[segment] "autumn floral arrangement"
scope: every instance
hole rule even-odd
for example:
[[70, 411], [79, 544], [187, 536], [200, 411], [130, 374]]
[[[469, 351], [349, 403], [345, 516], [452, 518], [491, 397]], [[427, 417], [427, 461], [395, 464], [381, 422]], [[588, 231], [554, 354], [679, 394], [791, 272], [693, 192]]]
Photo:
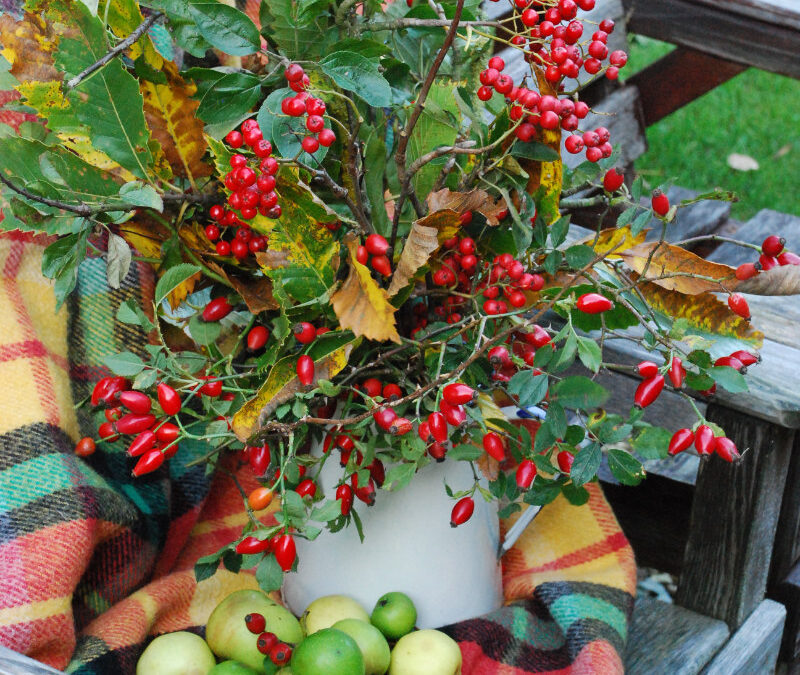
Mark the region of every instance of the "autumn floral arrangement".
[[[22, 10], [2, 15], [2, 85], [18, 93], [9, 106], [32, 119], [0, 135], [1, 227], [58, 235], [44, 254], [43, 273], [54, 281], [59, 304], [72, 291], [85, 256], [105, 255], [110, 287], [122, 284], [134, 258], [151, 263], [159, 277], [151, 307], [123, 303], [116, 318], [151, 335], [148, 345], [104, 359], [112, 374], [97, 382], [89, 402], [97, 417], [97, 436], [80, 440], [76, 453], [127, 452], [134, 475], [145, 481], [169, 461], [205, 462], [211, 471], [228, 452], [249, 463], [262, 486], [244, 497], [251, 518], [238, 540], [198, 564], [198, 576], [211, 574], [221, 560], [230, 568], [258, 565], [263, 585], [272, 589], [296, 562], [295, 539], [360, 524], [359, 512], [407, 485], [428, 462], [458, 461], [491, 466], [490, 479], [452, 494], [451, 525], [469, 520], [476, 499], [499, 500], [501, 517], [563, 495], [582, 504], [604, 458], [617, 480], [632, 485], [643, 479], [642, 461], [688, 450], [736, 461], [737, 447], [699, 412], [696, 427], [672, 434], [647, 422], [647, 409], [667, 386], [685, 398], [746, 389], [744, 370], [757, 359], [758, 340], [742, 292], [760, 292], [765, 278], [799, 263], [776, 236], [764, 243], [761, 263], [734, 268], [708, 263], [664, 239], [678, 210], [659, 189], [645, 195], [642, 178], [628, 181], [617, 169], [613, 140], [579, 96], [579, 83], [616, 78], [628, 57], [607, 47], [615, 23], [580, 18], [595, 0], [516, 0], [502, 19], [485, 20], [475, 0], [382, 3], [356, 0], [263, 0], [256, 18], [220, 2], [30, 0]], [[611, 393], [595, 380], [604, 368], [636, 373], [642, 379], [626, 416], [601, 411]], [[615, 225], [579, 239], [570, 232], [570, 213], [588, 205], [602, 210]], [[632, 340], [652, 356], [636, 366], [609, 362], [602, 347], [610, 338]], [[542, 422], [535, 434], [508, 421], [499, 408], [537, 409]], [[323, 495], [315, 479], [324, 461], [339, 463], [342, 476], [334, 492]], [[281, 497], [275, 524], [267, 527], [257, 515], [276, 496]], [[568, 170], [561, 155], [585, 155], [585, 161]]]

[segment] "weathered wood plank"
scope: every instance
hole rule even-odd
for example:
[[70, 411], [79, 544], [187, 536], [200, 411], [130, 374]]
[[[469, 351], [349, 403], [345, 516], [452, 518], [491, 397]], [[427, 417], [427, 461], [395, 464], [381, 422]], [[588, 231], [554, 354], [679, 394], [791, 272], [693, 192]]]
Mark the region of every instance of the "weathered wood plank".
[[780, 645], [786, 611], [782, 604], [769, 600], [763, 600], [752, 613], [745, 622], [702, 672], [705, 675], [765, 675], [774, 673]]
[[630, 78], [627, 83], [639, 88], [645, 126], [650, 126], [744, 71], [746, 66], [715, 57], [696, 50], [679, 47]]
[[672, 675], [694, 675], [706, 664], [728, 639], [729, 630], [724, 622], [706, 617], [677, 606], [653, 599], [639, 597], [636, 601], [625, 657], [626, 672], [630, 675], [652, 675], [657, 672]]
[[[724, 223], [730, 215], [731, 205], [728, 201], [704, 200], [679, 209], [675, 218], [667, 227], [664, 239], [669, 242], [675, 242], [706, 234], [710, 234]], [[670, 186], [666, 191], [671, 204], [678, 204], [682, 201], [696, 198], [699, 192], [677, 186]], [[651, 229], [647, 236], [647, 241], [655, 241], [660, 237], [661, 229], [659, 222], [655, 221], [657, 225]], [[650, 207], [650, 200], [649, 196], [642, 199], [643, 204]]]
[[800, 50], [800, 29], [785, 20], [770, 22], [768, 16], [744, 16], [731, 11], [732, 3], [721, 3], [701, 4], [696, 0], [625, 0], [625, 6], [629, 16], [628, 31], [644, 35], [700, 51], [741, 64], [797, 78], [800, 77], [800, 59], [796, 58]]
[[[733, 234], [734, 238], [750, 243], [760, 245], [765, 238], [772, 234], [778, 234], [786, 239], [786, 247], [794, 251], [800, 251], [800, 217], [782, 213], [768, 209], [763, 209], [745, 223]], [[753, 261], [758, 257], [756, 251], [729, 243], [723, 243], [708, 256], [709, 260], [736, 266], [742, 263]]]
[[764, 597], [772, 549], [793, 442], [794, 432], [756, 419], [716, 404], [710, 404], [706, 413], [707, 419], [720, 425], [743, 452], [742, 460], [735, 464], [729, 464], [715, 456], [702, 463], [698, 473], [685, 558], [677, 596], [678, 603], [692, 610], [724, 620], [731, 627], [738, 628]]
[[779, 602], [785, 606], [787, 613], [780, 657], [782, 661], [792, 662], [800, 659], [800, 562], [798, 562], [781, 581], [773, 586], [768, 594], [770, 598]]
[[651, 473], [639, 486], [616, 485], [612, 475], [607, 483], [609, 475], [606, 468], [601, 477], [601, 487], [634, 551], [637, 562], [640, 566], [651, 567], [676, 575], [680, 574], [683, 568], [684, 553], [688, 536], [690, 516], [694, 489], [692, 485]]
[[[790, 463], [773, 550], [773, 557], [771, 565], [769, 587], [773, 587], [789, 576], [796, 563], [800, 560], [800, 433], [795, 432], [794, 446], [791, 457]], [[800, 613], [800, 606], [795, 608]]]
[[800, 30], [800, 7], [796, 0], [696, 0], [702, 4], [718, 7], [725, 11], [777, 24], [781, 23], [792, 26]]

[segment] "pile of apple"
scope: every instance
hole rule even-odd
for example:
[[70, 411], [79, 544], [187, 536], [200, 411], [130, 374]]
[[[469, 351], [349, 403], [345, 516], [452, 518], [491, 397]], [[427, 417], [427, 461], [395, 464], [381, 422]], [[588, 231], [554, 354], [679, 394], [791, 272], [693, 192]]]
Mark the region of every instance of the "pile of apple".
[[193, 633], [184, 631], [165, 634], [153, 639], [137, 662], [137, 675], [384, 675], [460, 675], [462, 656], [458, 644], [444, 633], [434, 630], [414, 630], [417, 617], [416, 607], [408, 596], [400, 592], [389, 592], [378, 600], [370, 616], [358, 602], [341, 594], [321, 597], [311, 603], [299, 619], [259, 590], [238, 590], [226, 597], [213, 611], [206, 626], [206, 640]]

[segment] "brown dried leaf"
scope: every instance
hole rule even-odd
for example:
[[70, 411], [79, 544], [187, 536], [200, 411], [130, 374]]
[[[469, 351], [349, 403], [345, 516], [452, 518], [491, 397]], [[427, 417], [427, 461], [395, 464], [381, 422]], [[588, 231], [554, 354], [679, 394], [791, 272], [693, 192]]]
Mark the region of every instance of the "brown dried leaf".
[[[242, 298], [251, 313], [256, 314], [265, 311], [278, 309], [280, 305], [273, 295], [271, 280], [265, 276], [255, 276], [250, 270], [245, 274], [237, 274], [209, 260], [206, 264], [213, 270], [225, 277]], [[256, 255], [264, 255], [262, 252]]]
[[427, 263], [430, 256], [439, 247], [440, 243], [438, 235], [439, 231], [436, 227], [427, 226], [422, 223], [432, 216], [427, 217], [413, 223], [409, 234], [405, 241], [402, 252], [388, 290], [389, 297], [394, 296], [398, 291], [407, 286], [419, 269]]
[[141, 89], [144, 100], [145, 119], [153, 137], [161, 147], [174, 174], [191, 180], [212, 174], [212, 165], [202, 160], [207, 148], [203, 132], [205, 124], [194, 115], [199, 103], [191, 98], [197, 89], [194, 85], [183, 80], [172, 62], [164, 62], [163, 72], [167, 77], [167, 84], [158, 84], [145, 80], [141, 81]]
[[164, 241], [169, 238], [170, 234], [167, 228], [151, 218], [141, 216], [134, 220], [127, 221], [119, 227], [119, 234], [144, 257], [161, 259], [162, 255], [161, 247]]
[[738, 292], [760, 295], [791, 295], [800, 294], [800, 266], [794, 265], [786, 265], [769, 270], [760, 272], [756, 276], [744, 281], [737, 282], [735, 287]]
[[346, 236], [344, 241], [350, 253], [350, 270], [347, 278], [339, 290], [332, 295], [331, 302], [342, 329], [350, 329], [355, 335], [378, 341], [391, 340], [400, 344], [400, 338], [396, 328], [396, 308], [391, 305], [386, 291], [378, 286], [367, 268], [356, 260], [356, 250], [358, 245], [356, 237], [351, 233]]
[[646, 270], [645, 278], [666, 289], [689, 295], [697, 295], [711, 291], [718, 292], [735, 287], [734, 269], [727, 265], [710, 262], [682, 248], [661, 242], [653, 242], [639, 245], [620, 254], [628, 266], [640, 275]]
[[2, 35], [3, 55], [11, 64], [11, 73], [19, 82], [46, 82], [62, 80], [63, 74], [55, 68], [53, 55], [58, 43], [58, 38], [51, 25], [38, 15], [26, 12], [20, 21], [15, 21], [9, 12], [0, 15], [0, 35]]
[[[426, 200], [430, 212], [434, 213], [438, 211], [449, 210], [455, 212], [458, 216], [467, 211], [479, 212], [486, 218], [489, 225], [494, 226], [499, 225], [498, 214], [507, 209], [505, 202], [502, 198], [497, 202], [485, 191], [476, 189], [467, 193], [453, 192], [446, 188], [430, 193]], [[455, 232], [449, 236], [454, 236]]]

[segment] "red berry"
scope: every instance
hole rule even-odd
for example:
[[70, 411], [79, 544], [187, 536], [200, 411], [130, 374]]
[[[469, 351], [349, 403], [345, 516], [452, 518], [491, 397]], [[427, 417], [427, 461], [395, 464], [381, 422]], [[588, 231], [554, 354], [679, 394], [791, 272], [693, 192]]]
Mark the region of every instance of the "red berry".
[[[269, 547], [269, 539], [261, 540], [252, 536], [248, 536], [236, 545], [235, 550], [236, 553], [244, 555], [250, 555], [260, 553], [266, 551]], [[262, 631], [254, 630], [250, 631], [254, 633], [259, 633]]]
[[582, 136], [575, 134], [567, 137], [565, 141], [565, 147], [568, 152], [572, 154], [578, 154], [583, 151], [585, 146]]
[[218, 241], [215, 248], [217, 254], [222, 256], [226, 256], [230, 255], [231, 251], [231, 247], [229, 242], [225, 241]]
[[736, 279], [743, 281], [752, 278], [758, 274], [758, 268], [755, 263], [743, 263], [737, 267], [735, 271], [735, 275]]
[[784, 252], [777, 256], [777, 261], [781, 266], [790, 265], [800, 266], [800, 256], [794, 253], [788, 251], [784, 251]]
[[205, 377], [206, 383], [201, 386], [199, 392], [210, 397], [218, 397], [222, 391], [222, 381], [209, 377]]
[[318, 139], [320, 144], [325, 147], [329, 147], [331, 145], [335, 142], [336, 138], [335, 132], [331, 129], [324, 129], [319, 132]]
[[292, 329], [296, 339], [303, 344], [310, 344], [316, 338], [316, 329], [310, 322], [302, 322], [294, 325]]
[[475, 401], [479, 393], [465, 384], [456, 382], [446, 385], [442, 392], [443, 400], [451, 406], [457, 406]]
[[733, 312], [747, 321], [749, 321], [751, 317], [750, 310], [747, 301], [741, 294], [733, 293], [728, 298], [728, 305]]
[[317, 486], [312, 479], [303, 479], [298, 485], [296, 489], [295, 487], [295, 492], [302, 497], [309, 496], [313, 498], [315, 495], [317, 490]]
[[636, 407], [643, 408], [648, 406], [654, 402], [660, 394], [663, 389], [665, 381], [663, 375], [658, 374], [641, 382], [636, 390], [634, 398], [634, 403]]
[[724, 366], [731, 367], [741, 372], [745, 372], [745, 365], [737, 358], [733, 356], [725, 356], [717, 359], [714, 363], [715, 366]]
[[349, 515], [353, 501], [353, 492], [351, 487], [346, 484], [342, 484], [337, 489], [335, 495], [335, 499], [341, 502], [340, 510], [341, 508], [341, 514], [345, 516]]
[[615, 192], [621, 188], [624, 182], [624, 174], [618, 172], [616, 168], [612, 168], [607, 171], [604, 177], [603, 184], [605, 190], [610, 193]]
[[451, 405], [443, 399], [439, 403], [439, 407], [440, 411], [444, 416], [448, 424], [454, 427], [460, 427], [466, 420], [466, 412], [461, 405], [455, 406]]
[[265, 326], [254, 326], [249, 332], [247, 336], [247, 346], [248, 350], [255, 352], [263, 348], [269, 338], [269, 332]]
[[428, 455], [436, 461], [440, 462], [444, 461], [447, 452], [447, 448], [444, 444], [437, 442], [433, 442], [428, 446], [427, 451]]
[[150, 412], [152, 405], [151, 399], [145, 394], [139, 391], [123, 391], [118, 393], [117, 398], [121, 404], [134, 413], [145, 414]]
[[500, 56], [494, 56], [488, 60], [488, 68], [494, 69], [498, 71], [502, 71], [505, 67], [505, 62]]
[[275, 542], [274, 549], [274, 554], [279, 565], [283, 571], [287, 571], [291, 569], [296, 558], [296, 549], [294, 539], [288, 534], [284, 534]]
[[394, 421], [397, 417], [397, 413], [392, 408], [386, 407], [388, 408], [382, 408], [376, 409], [373, 413], [373, 417], [380, 428], [386, 431], [388, 431]]
[[613, 66], [620, 68], [625, 66], [627, 62], [628, 56], [626, 52], [622, 50], [614, 50], [609, 56], [609, 63]]
[[388, 241], [380, 234], [373, 233], [366, 238], [365, 245], [370, 255], [386, 255], [390, 247]]
[[91, 402], [93, 406], [97, 406], [102, 402], [110, 405], [114, 399], [116, 393], [129, 387], [129, 381], [125, 378], [120, 376], [104, 377], [96, 383], [91, 396]]
[[127, 435], [136, 434], [149, 428], [154, 424], [156, 420], [154, 415], [150, 414], [146, 414], [128, 413], [119, 419], [114, 425], [117, 432]]
[[739, 452], [734, 442], [729, 438], [722, 436], [715, 439], [714, 449], [716, 453], [726, 461], [732, 463], [739, 457]]
[[[280, 640], [273, 632], [261, 632], [257, 639], [256, 646], [260, 653], [268, 655], [270, 651]], [[245, 621], [247, 621], [247, 617], [245, 617]], [[251, 614], [246, 616], [252, 616]], [[250, 632], [256, 632], [255, 630]]]
[[117, 406], [113, 408], [109, 408], [104, 411], [104, 416], [106, 420], [113, 423], [117, 421], [121, 417], [123, 413], [122, 408]]
[[482, 441], [483, 447], [487, 454], [499, 462], [505, 461], [505, 445], [502, 438], [496, 432], [489, 432], [484, 435]]
[[217, 240], [220, 235], [220, 231], [218, 226], [212, 224], [205, 226], [205, 234], [209, 241], [213, 242]]
[[154, 447], [157, 439], [156, 435], [152, 430], [148, 429], [139, 434], [131, 443], [128, 449], [129, 456], [134, 457], [138, 457]]
[[244, 619], [247, 629], [252, 633], [259, 635], [265, 630], [266, 624], [265, 618], [262, 614], [256, 613], [251, 613], [246, 615]]
[[509, 76], [505, 74], [500, 74], [494, 84], [495, 90], [499, 93], [505, 95], [510, 93], [513, 87], [513, 79]]
[[523, 490], [527, 490], [529, 488], [537, 474], [537, 469], [534, 463], [528, 459], [524, 459], [519, 465], [516, 472], [516, 482], [518, 487]]
[[658, 215], [663, 217], [666, 216], [670, 209], [670, 204], [667, 195], [660, 190], [657, 189], [653, 191], [651, 199], [651, 204], [654, 212]]
[[615, 23], [612, 19], [604, 19], [599, 25], [599, 29], [604, 32], [608, 34], [612, 33], [614, 29]]
[[385, 277], [391, 276], [391, 263], [386, 255], [373, 255], [370, 261], [370, 264], [375, 271]]
[[84, 437], [77, 442], [74, 449], [75, 454], [80, 457], [87, 457], [94, 453], [96, 449], [96, 445], [94, 439], [91, 437]]
[[447, 420], [442, 412], [435, 411], [435, 412], [430, 413], [427, 419], [427, 423], [435, 441], [442, 443], [446, 442], [448, 438], [447, 424]]
[[135, 477], [150, 473], [158, 469], [163, 463], [165, 459], [164, 453], [157, 449], [155, 450], [150, 450], [139, 459], [132, 472]]
[[98, 434], [102, 440], [106, 440], [110, 442], [116, 441], [120, 436], [115, 430], [111, 422], [103, 422], [98, 428]]
[[557, 456], [557, 461], [560, 471], [565, 474], [569, 474], [574, 461], [574, 455], [570, 452], [565, 450], [559, 452]]
[[614, 305], [608, 298], [596, 293], [588, 293], [579, 297], [576, 304], [577, 308], [581, 311], [588, 314], [598, 314], [612, 309]]
[[503, 345], [498, 345], [489, 350], [488, 355], [489, 362], [496, 368], [511, 365], [511, 358], [508, 349]]
[[454, 528], [468, 521], [474, 513], [474, 501], [471, 497], [467, 496], [460, 499], [454, 506], [451, 513], [451, 518], [450, 525]]
[[362, 265], [366, 265], [368, 261], [369, 257], [368, 251], [364, 245], [358, 245], [356, 252], [356, 261]]
[[303, 355], [299, 357], [296, 368], [298, 378], [301, 384], [308, 387], [313, 382], [315, 367], [313, 359], [307, 355]]
[[402, 417], [397, 417], [393, 422], [389, 429], [389, 433], [395, 436], [403, 435], [412, 431], [413, 427], [412, 422], [406, 418]]
[[770, 235], [762, 243], [762, 251], [766, 256], [776, 257], [783, 251], [785, 244], [785, 239], [780, 237], [777, 235]]
[[763, 254], [759, 256], [758, 262], [760, 265], [762, 270], [766, 271], [774, 268], [780, 266], [780, 263], [777, 258]]
[[732, 353], [730, 357], [738, 359], [742, 364], [744, 366], [749, 366], [754, 364], [760, 362], [761, 358], [759, 355], [750, 353], [750, 352], [743, 350], [739, 350]]
[[268, 443], [260, 446], [253, 446], [249, 448], [248, 461], [251, 469], [256, 476], [263, 476], [268, 468], [270, 461], [270, 451]]
[[225, 317], [232, 311], [233, 307], [229, 304], [225, 295], [212, 300], [207, 304], [202, 313], [202, 319], [207, 322], [218, 321]]
[[715, 445], [715, 439], [713, 430], [706, 425], [700, 425], [695, 432], [695, 447], [700, 455], [707, 455], [712, 453]]
[[682, 360], [676, 356], [672, 360], [668, 374], [673, 387], [676, 389], [681, 389], [686, 372], [682, 365]]
[[225, 136], [225, 140], [228, 144], [230, 146], [234, 148], [238, 148], [242, 146], [244, 141], [241, 133], [236, 130], [232, 130]]
[[645, 378], [650, 378], [658, 374], [658, 366], [654, 363], [650, 361], [642, 361], [637, 366], [637, 370], [640, 375]]
[[292, 647], [285, 643], [279, 642], [272, 647], [269, 652], [269, 657], [273, 664], [277, 666], [282, 666], [286, 665], [290, 662], [292, 653]]
[[301, 144], [304, 151], [310, 154], [315, 153], [319, 149], [320, 145], [319, 141], [316, 137], [312, 136], [307, 136], [302, 139]]
[[477, 97], [482, 101], [486, 101], [490, 100], [494, 92], [494, 90], [489, 86], [484, 85], [480, 87], [477, 91]]
[[668, 450], [669, 455], [675, 455], [689, 448], [693, 443], [695, 439], [695, 434], [691, 429], [683, 428], [674, 433], [669, 443]]
[[304, 74], [304, 70], [299, 64], [291, 63], [286, 69], [284, 73], [285, 78], [290, 82], [295, 82], [301, 80]]

